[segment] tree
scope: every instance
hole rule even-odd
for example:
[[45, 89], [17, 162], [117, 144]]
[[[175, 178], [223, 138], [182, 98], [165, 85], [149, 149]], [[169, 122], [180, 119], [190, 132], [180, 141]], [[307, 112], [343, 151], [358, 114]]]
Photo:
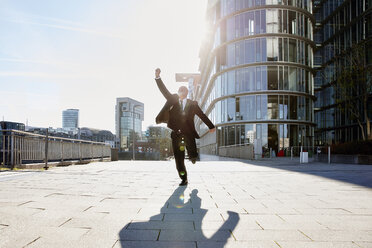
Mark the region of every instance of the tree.
[[172, 154], [172, 148], [171, 139], [168, 137], [154, 137], [149, 139], [151, 146], [160, 153], [162, 159], [166, 158], [167, 157], [171, 154]]
[[[347, 51], [344, 51], [338, 60], [339, 64], [337, 72], [337, 77], [335, 87], [337, 99], [336, 98], [336, 103], [343, 113], [348, 113], [353, 120], [357, 121], [362, 134], [363, 140], [372, 139], [370, 119], [368, 115], [368, 100], [371, 96], [372, 92], [372, 82], [371, 78], [372, 70], [372, 65], [367, 63], [366, 57], [365, 46], [362, 42], [359, 44], [355, 45]], [[364, 122], [366, 123], [366, 127], [364, 127]]]

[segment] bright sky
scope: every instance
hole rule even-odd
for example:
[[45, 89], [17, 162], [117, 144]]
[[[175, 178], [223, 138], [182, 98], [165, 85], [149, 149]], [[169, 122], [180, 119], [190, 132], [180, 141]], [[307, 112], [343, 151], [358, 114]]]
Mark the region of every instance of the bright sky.
[[175, 93], [180, 84], [175, 82], [175, 72], [197, 72], [199, 63], [198, 53], [204, 33], [204, 22], [207, 0], [47, 0], [0, 0], [0, 118], [5, 120], [26, 123], [27, 118], [29, 126], [52, 127], [62, 127], [62, 110], [70, 108], [80, 109], [80, 127], [87, 127], [111, 130], [115, 134], [115, 105], [117, 97], [129, 97], [145, 103], [145, 119], [143, 123], [144, 130], [150, 125], [155, 124], [155, 117], [165, 102], [154, 81], [154, 69], [159, 66], [162, 70], [162, 77], [169, 90]]

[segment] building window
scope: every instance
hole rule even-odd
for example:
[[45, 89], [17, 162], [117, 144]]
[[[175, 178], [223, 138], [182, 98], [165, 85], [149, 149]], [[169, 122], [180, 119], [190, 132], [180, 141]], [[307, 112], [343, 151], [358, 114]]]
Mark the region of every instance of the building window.
[[278, 90], [278, 67], [276, 66], [268, 66], [268, 90]]
[[278, 135], [277, 124], [268, 124], [268, 130], [267, 134], [268, 136], [268, 147], [273, 149], [277, 154], [278, 150]]
[[268, 98], [268, 103], [267, 107], [268, 111], [268, 119], [278, 119], [278, 96], [276, 95], [269, 95]]

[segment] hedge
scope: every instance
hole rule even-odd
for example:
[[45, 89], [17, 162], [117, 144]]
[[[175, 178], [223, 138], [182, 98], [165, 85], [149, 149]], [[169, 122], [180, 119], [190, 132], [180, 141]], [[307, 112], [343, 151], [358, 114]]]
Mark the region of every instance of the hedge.
[[372, 155], [372, 140], [368, 140], [366, 141], [351, 142], [336, 144], [331, 146], [331, 154], [335, 154], [354, 155]]

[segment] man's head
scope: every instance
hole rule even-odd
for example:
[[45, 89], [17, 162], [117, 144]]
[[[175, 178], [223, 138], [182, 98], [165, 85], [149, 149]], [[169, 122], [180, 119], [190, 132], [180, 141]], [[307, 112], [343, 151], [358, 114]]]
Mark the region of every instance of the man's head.
[[188, 90], [187, 87], [183, 86], [182, 86], [180, 87], [179, 87], [178, 91], [178, 95], [181, 100], [185, 99], [186, 98], [188, 94]]

